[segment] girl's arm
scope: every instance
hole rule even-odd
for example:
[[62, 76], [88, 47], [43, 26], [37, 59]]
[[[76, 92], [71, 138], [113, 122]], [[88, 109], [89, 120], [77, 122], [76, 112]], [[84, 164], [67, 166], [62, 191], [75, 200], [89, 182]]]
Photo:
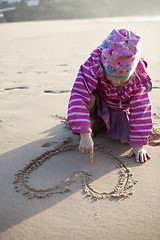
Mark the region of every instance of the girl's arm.
[[96, 48], [92, 53], [88, 60], [80, 67], [77, 77], [72, 89], [68, 107], [68, 121], [69, 125], [72, 129], [72, 133], [76, 134], [85, 133], [91, 133], [90, 118], [89, 110], [88, 109], [90, 101], [90, 96], [92, 92], [96, 89], [99, 79], [96, 74], [99, 69], [98, 64], [100, 64], [100, 56], [101, 52], [100, 48]]
[[133, 145], [133, 148], [128, 157], [130, 157], [134, 154], [136, 158], [136, 162], [143, 162], [147, 161], [147, 158], [151, 158], [150, 156], [143, 147], [143, 145], [147, 145], [152, 131], [152, 123], [151, 110], [151, 106], [146, 88], [142, 87], [144, 88], [135, 89], [131, 94], [130, 107], [130, 115], [129, 122], [131, 131], [130, 134], [130, 138], [129, 142], [132, 147]]
[[101, 74], [103, 74], [102, 67], [100, 63], [100, 58], [102, 47], [100, 46], [92, 52], [90, 57], [80, 68], [75, 82], [72, 89], [68, 107], [68, 116], [67, 118], [69, 125], [72, 129], [72, 133], [75, 134], [80, 134], [81, 138], [79, 146], [79, 150], [80, 152], [89, 154], [90, 158], [90, 162], [94, 161], [93, 160], [93, 146], [94, 144], [91, 135], [92, 129], [91, 131], [90, 117], [89, 108], [90, 100], [90, 96], [92, 92], [96, 89], [98, 82], [101, 77]]
[[147, 145], [152, 132], [152, 125], [151, 106], [150, 102], [146, 88], [143, 87], [143, 88], [133, 90], [131, 94], [130, 93], [131, 98], [130, 103], [130, 110], [129, 123], [131, 131], [130, 132], [130, 137], [129, 142], [131, 146], [140, 146]]

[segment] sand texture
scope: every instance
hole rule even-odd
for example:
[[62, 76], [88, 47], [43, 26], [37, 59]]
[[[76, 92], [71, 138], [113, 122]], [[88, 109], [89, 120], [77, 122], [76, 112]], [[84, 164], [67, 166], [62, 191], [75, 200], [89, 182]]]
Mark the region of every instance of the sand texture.
[[[123, 240], [127, 239], [134, 240], [160, 240], [160, 180], [159, 176], [160, 166], [160, 65], [159, 30], [160, 22], [120, 22], [105, 18], [101, 19], [49, 21], [43, 22], [6, 23], [0, 25], [1, 36], [0, 41], [0, 128], [1, 132], [0, 137], [0, 180], [1, 184], [0, 191], [0, 240], [67, 240], [94, 239]], [[71, 89], [80, 65], [87, 59], [91, 51], [98, 46], [114, 27], [121, 28], [129, 28], [142, 36], [142, 54], [149, 64], [148, 70], [153, 82], [153, 90], [149, 94], [152, 105], [152, 112], [154, 128], [152, 137], [146, 149], [153, 158], [144, 164], [137, 164], [133, 158], [128, 159], [126, 156], [131, 148], [118, 142], [101, 135], [95, 137], [94, 162], [90, 163], [87, 155], [80, 154], [78, 150], [79, 136], [73, 136], [66, 122], [67, 107]]]

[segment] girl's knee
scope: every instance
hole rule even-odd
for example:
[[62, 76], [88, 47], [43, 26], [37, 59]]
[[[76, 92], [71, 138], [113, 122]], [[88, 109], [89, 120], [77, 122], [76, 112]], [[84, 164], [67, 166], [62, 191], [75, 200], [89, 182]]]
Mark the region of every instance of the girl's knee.
[[128, 144], [129, 143], [129, 139], [124, 139], [120, 140], [122, 144]]
[[93, 93], [92, 95], [91, 93], [90, 98], [89, 111], [92, 111], [94, 107], [96, 99], [95, 95]]

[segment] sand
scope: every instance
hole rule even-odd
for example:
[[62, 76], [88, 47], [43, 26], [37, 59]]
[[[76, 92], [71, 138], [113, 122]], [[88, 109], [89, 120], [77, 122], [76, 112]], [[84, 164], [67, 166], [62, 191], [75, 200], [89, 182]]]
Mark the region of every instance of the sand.
[[[119, 22], [107, 19], [101, 19], [34, 22], [0, 24], [1, 33], [0, 42], [1, 49], [0, 54], [0, 91], [1, 95], [0, 108], [0, 142], [1, 146], [0, 165], [0, 240], [31, 239], [35, 240], [62, 239], [70, 240], [89, 239], [120, 239], [158, 240], [160, 236], [160, 210], [159, 206], [160, 198], [160, 183], [159, 176], [160, 164], [159, 160], [160, 152], [159, 144], [160, 138], [159, 132], [160, 126], [160, 109], [159, 105], [160, 97], [160, 63], [159, 32], [160, 22]], [[78, 137], [72, 135], [62, 118], [56, 116], [66, 116], [69, 95], [80, 64], [86, 60], [90, 53], [106, 36], [115, 27], [130, 28], [142, 36], [142, 54], [148, 62], [149, 66], [148, 71], [152, 78], [153, 84], [153, 91], [149, 93], [151, 101], [154, 127], [154, 133], [151, 143], [146, 148], [153, 158], [145, 164], [135, 163], [134, 158], [129, 159], [125, 157], [131, 147], [98, 135], [94, 140], [96, 145], [93, 164], [89, 162], [88, 156], [80, 154], [77, 149]], [[121, 185], [124, 191], [124, 182], [130, 177], [127, 187], [132, 192], [126, 196], [126, 191], [119, 192], [119, 196], [114, 196], [113, 191]], [[27, 169], [28, 166], [32, 167], [27, 176], [17, 171]], [[24, 187], [30, 186], [30, 193], [24, 194]], [[34, 193], [38, 190], [42, 192], [43, 197]], [[23, 176], [18, 181], [14, 184], [17, 176]], [[44, 161], [35, 164], [44, 157]], [[28, 165], [34, 161], [34, 166]], [[18, 183], [22, 183], [17, 190]], [[70, 138], [70, 143], [65, 141]], [[67, 148], [62, 150], [62, 146]], [[104, 198], [103, 193], [107, 193]]]

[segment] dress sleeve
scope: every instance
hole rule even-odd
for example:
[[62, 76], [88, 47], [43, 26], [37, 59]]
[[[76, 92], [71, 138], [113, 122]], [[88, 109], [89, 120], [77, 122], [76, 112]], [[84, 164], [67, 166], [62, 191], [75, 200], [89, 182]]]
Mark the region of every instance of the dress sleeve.
[[130, 103], [130, 115], [129, 119], [130, 129], [130, 145], [133, 146], [138, 146], [147, 145], [148, 143], [148, 141], [151, 135], [152, 129], [152, 125], [151, 108], [150, 99], [149, 101], [148, 93], [145, 87], [137, 89], [134, 89], [130, 95], [131, 98]]
[[88, 109], [90, 101], [90, 95], [97, 86], [99, 78], [96, 76], [96, 72], [97, 72], [99, 68], [98, 66], [98, 62], [100, 62], [100, 53], [98, 49], [97, 51], [92, 52], [92, 54], [84, 64], [80, 66], [80, 68], [76, 79], [72, 89], [68, 107], [68, 117], [67, 117], [69, 125], [72, 129], [72, 133], [77, 134], [84, 132], [89, 133], [91, 133], [90, 116], [89, 110]]

